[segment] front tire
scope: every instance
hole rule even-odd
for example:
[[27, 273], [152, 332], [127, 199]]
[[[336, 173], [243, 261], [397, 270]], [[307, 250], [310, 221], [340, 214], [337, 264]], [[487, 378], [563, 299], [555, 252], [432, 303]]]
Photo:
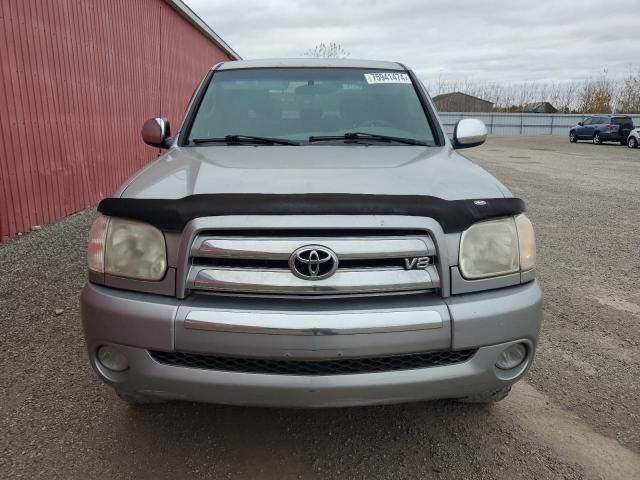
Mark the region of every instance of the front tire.
[[511, 385], [503, 388], [496, 391], [485, 392], [457, 399], [455, 400], [462, 403], [489, 404], [494, 403], [502, 400], [507, 397], [511, 389]]
[[575, 131], [571, 131], [569, 135], [569, 139], [571, 143], [575, 143], [579, 140], [578, 139], [577, 135]]
[[594, 144], [599, 145], [603, 144], [602, 143], [602, 139], [599, 132], [595, 132], [597, 133], [594, 133], [592, 140]]
[[627, 143], [628, 148], [638, 148], [638, 140], [634, 137], [630, 137]]

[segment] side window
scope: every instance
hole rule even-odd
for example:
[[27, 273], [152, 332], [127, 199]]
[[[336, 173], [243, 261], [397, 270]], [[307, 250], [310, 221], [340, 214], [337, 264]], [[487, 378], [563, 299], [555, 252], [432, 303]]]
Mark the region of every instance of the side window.
[[621, 125], [623, 127], [621, 128], [626, 128], [633, 129], [633, 122], [631, 118], [625, 117], [620, 117], [616, 118], [613, 118], [612, 121], [613, 124]]
[[608, 117], [598, 117], [597, 122], [599, 124], [605, 124], [610, 123]]
[[586, 126], [591, 124], [592, 120], [592, 119], [593, 118], [589, 117], [583, 120], [583, 126]]

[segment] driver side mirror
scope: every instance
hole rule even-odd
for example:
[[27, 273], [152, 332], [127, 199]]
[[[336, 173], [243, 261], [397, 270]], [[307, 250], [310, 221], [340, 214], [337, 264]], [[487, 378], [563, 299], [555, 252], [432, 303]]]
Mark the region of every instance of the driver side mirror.
[[145, 122], [142, 128], [141, 133], [142, 138], [145, 143], [151, 146], [166, 149], [170, 147], [172, 140], [170, 137], [171, 133], [169, 119], [162, 117], [150, 118]]
[[576, 125], [581, 126], [582, 126], [585, 124], [581, 121]]
[[475, 119], [463, 119], [458, 122], [455, 127], [453, 137], [453, 148], [456, 149], [471, 148], [483, 144], [486, 140], [488, 133], [485, 125], [481, 120]]

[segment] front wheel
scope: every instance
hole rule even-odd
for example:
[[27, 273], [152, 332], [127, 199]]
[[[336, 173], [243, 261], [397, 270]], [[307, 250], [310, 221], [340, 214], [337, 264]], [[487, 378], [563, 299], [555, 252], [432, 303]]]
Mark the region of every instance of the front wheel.
[[638, 140], [634, 137], [630, 137], [627, 143], [628, 148], [637, 148], [638, 146]]
[[457, 399], [455, 399], [459, 402], [464, 403], [469, 403], [488, 404], [497, 402], [502, 400], [507, 397], [511, 389], [511, 385], [503, 388], [496, 391], [485, 392]]
[[575, 131], [571, 131], [569, 135], [569, 139], [571, 143], [575, 143], [579, 140], [578, 139], [577, 135]]
[[595, 133], [594, 134], [592, 139], [593, 141], [593, 143], [598, 145], [602, 144], [602, 139], [599, 133], [597, 132]]

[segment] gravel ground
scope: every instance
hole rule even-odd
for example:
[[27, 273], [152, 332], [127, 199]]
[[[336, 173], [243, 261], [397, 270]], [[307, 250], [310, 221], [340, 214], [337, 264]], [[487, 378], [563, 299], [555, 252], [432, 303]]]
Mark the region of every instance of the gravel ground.
[[640, 213], [640, 152], [616, 146], [571, 145], [563, 138], [493, 138], [485, 145], [466, 153], [526, 200], [537, 231], [539, 248], [539, 273], [545, 292], [545, 320], [538, 357], [525, 382], [519, 383], [507, 400], [490, 407], [438, 402], [364, 408], [321, 410], [282, 410], [176, 403], [133, 409], [120, 402], [109, 388], [100, 383], [88, 366], [79, 319], [78, 295], [85, 278], [85, 246], [87, 230], [96, 212], [90, 209], [0, 246], [0, 422], [0, 478], [348, 478], [525, 479], [638, 478], [640, 471], [640, 354], [639, 237], [636, 224]]
[[640, 453], [640, 293], [640, 150], [631, 150], [615, 144], [594, 145], [586, 142], [571, 144], [563, 138], [534, 137], [526, 140], [511, 137], [500, 139], [470, 153], [469, 157], [503, 181], [514, 193], [527, 201], [538, 239], [538, 273], [545, 292], [545, 313], [541, 344], [534, 366], [529, 374], [529, 382], [567, 409], [585, 418], [595, 429]]

